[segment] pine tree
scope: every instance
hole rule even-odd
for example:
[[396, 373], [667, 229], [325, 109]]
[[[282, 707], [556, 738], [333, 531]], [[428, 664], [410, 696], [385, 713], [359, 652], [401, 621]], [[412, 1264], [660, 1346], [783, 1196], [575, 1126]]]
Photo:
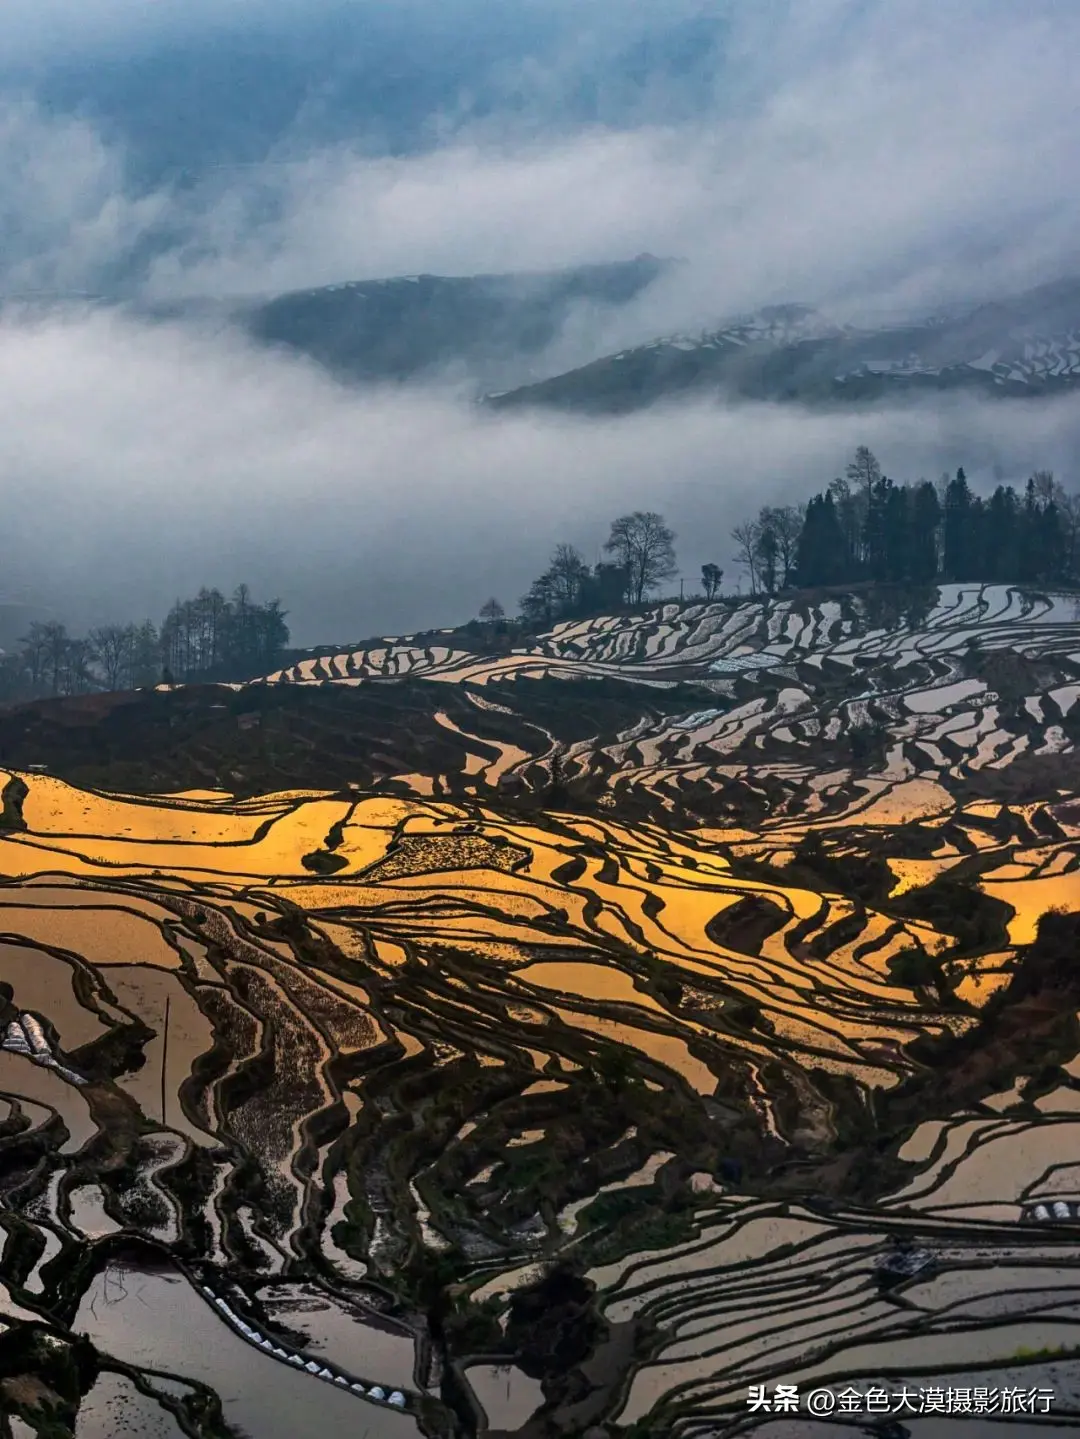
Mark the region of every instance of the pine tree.
[[1037, 579], [1041, 567], [1039, 552], [1040, 541], [1039, 504], [1033, 476], [1027, 482], [1022, 509], [1019, 516], [1018, 537], [1018, 580], [1029, 582]]
[[883, 530], [883, 548], [884, 572], [887, 579], [894, 582], [912, 578], [911, 571], [911, 495], [907, 486], [897, 486], [888, 480], [883, 480], [884, 492], [881, 506]]
[[832, 493], [828, 491], [823, 495], [816, 496], [809, 502], [797, 550], [796, 567], [797, 581], [800, 586], [827, 586], [849, 582], [852, 577], [853, 562], [844, 532], [841, 527]]
[[914, 583], [930, 583], [937, 577], [939, 565], [938, 554], [938, 533], [941, 522], [942, 513], [935, 486], [927, 481], [922, 481], [915, 489], [910, 505], [908, 576]]
[[998, 485], [986, 506], [984, 528], [984, 578], [999, 582], [1014, 582], [1019, 578], [1020, 536], [1020, 506], [1013, 487]]
[[968, 570], [972, 497], [963, 469], [959, 468], [954, 480], [950, 481], [945, 492], [943, 573], [947, 580], [965, 580], [969, 578]]
[[1055, 501], [1051, 499], [1042, 510], [1039, 519], [1039, 533], [1040, 579], [1049, 584], [1059, 583], [1065, 576], [1066, 539], [1061, 514]]

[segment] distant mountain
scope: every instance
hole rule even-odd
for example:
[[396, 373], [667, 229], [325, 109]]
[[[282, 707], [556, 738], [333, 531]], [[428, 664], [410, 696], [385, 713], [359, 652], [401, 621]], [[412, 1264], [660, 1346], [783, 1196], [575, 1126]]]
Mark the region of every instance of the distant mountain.
[[775, 306], [695, 337], [675, 336], [623, 351], [539, 382], [485, 397], [491, 408], [543, 406], [598, 413], [628, 412], [684, 395], [710, 393], [748, 399], [848, 403], [901, 393], [969, 388], [995, 395], [1049, 394], [1080, 385], [1080, 279], [1065, 279], [1008, 299], [987, 303], [920, 321], [874, 327], [840, 326], [806, 305]]
[[629, 260], [548, 271], [456, 276], [420, 275], [353, 281], [258, 298], [199, 297], [149, 302], [113, 294], [25, 294], [0, 296], [0, 311], [48, 311], [64, 305], [122, 307], [142, 319], [187, 320], [220, 327], [236, 326], [258, 343], [307, 356], [347, 383], [403, 382], [443, 373], [471, 384], [488, 408], [549, 407], [586, 413], [621, 414], [688, 395], [843, 405], [907, 393], [973, 390], [996, 397], [1056, 394], [1080, 385], [1080, 278], [1063, 279], [1015, 296], [914, 320], [842, 325], [807, 304], [777, 304], [695, 335], [677, 334], [645, 343], [541, 379], [539, 369], [572, 322], [575, 334], [602, 333], [606, 322], [681, 262], [645, 254]]
[[[219, 328], [235, 326], [260, 344], [287, 349], [313, 359], [342, 381], [357, 383], [403, 381], [448, 371], [482, 390], [497, 385], [521, 385], [537, 377], [540, 357], [561, 336], [569, 319], [590, 311], [599, 327], [679, 262], [643, 254], [634, 259], [540, 272], [512, 272], [459, 277], [426, 274], [344, 282], [327, 286], [253, 298], [197, 296], [171, 300], [143, 300], [126, 293], [29, 292], [0, 295], [0, 312], [42, 315], [61, 308], [121, 308], [143, 321], [187, 321]], [[587, 313], [581, 331], [588, 334]]]
[[[405, 380], [450, 367], [480, 383], [490, 384], [511, 375], [518, 384], [533, 374], [531, 362], [557, 339], [572, 310], [584, 304], [612, 312], [635, 298], [674, 262], [643, 254], [633, 260], [536, 273], [516, 273], [453, 277], [430, 275], [348, 282], [216, 310], [238, 322], [255, 340], [297, 351], [314, 359], [339, 378], [351, 381]], [[153, 308], [158, 315], [206, 313], [193, 303]]]

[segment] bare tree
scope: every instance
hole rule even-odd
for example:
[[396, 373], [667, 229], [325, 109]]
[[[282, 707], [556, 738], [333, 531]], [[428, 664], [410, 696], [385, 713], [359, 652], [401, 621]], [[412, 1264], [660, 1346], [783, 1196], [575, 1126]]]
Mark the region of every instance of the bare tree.
[[49, 622], [42, 626], [44, 646], [46, 672], [52, 695], [58, 695], [62, 692], [69, 646], [71, 641], [64, 624], [57, 622]]
[[628, 577], [628, 593], [631, 603], [641, 604], [646, 593], [661, 581], [672, 577], [677, 571], [674, 546], [675, 535], [658, 513], [637, 511], [613, 521], [610, 535], [604, 547], [607, 552], [615, 554]]
[[70, 695], [87, 693], [97, 688], [97, 683], [90, 669], [93, 656], [93, 647], [87, 638], [69, 638], [65, 648], [60, 688], [64, 694]]
[[161, 638], [154, 623], [148, 619], [134, 628], [132, 648], [129, 671], [126, 677], [130, 688], [153, 686], [158, 682], [161, 666]]
[[789, 585], [794, 574], [798, 545], [805, 517], [805, 505], [788, 505], [777, 507], [764, 507], [759, 515], [759, 523], [770, 530], [774, 537], [776, 545], [775, 559], [778, 585], [782, 589]]
[[580, 553], [572, 544], [560, 543], [553, 554], [545, 577], [550, 583], [551, 592], [557, 605], [565, 611], [572, 610], [579, 602], [589, 575], [588, 567]]
[[198, 596], [203, 642], [202, 646], [203, 658], [202, 668], [214, 670], [222, 661], [228, 623], [231, 613], [229, 602], [219, 590], [202, 588]]
[[521, 615], [528, 625], [541, 626], [550, 626], [556, 612], [556, 601], [550, 575], [546, 574], [533, 581], [528, 592], [518, 601]]
[[874, 485], [882, 479], [882, 472], [880, 464], [868, 446], [858, 446], [853, 461], [847, 466], [846, 473], [847, 480], [858, 491], [862, 492], [868, 505]]
[[241, 664], [246, 663], [255, 652], [258, 626], [257, 609], [252, 600], [250, 588], [242, 582], [234, 591], [231, 603], [231, 622], [229, 638], [229, 647], [232, 652], [232, 657], [238, 659]]
[[1049, 470], [1037, 470], [1031, 476], [1033, 483], [1035, 494], [1040, 506], [1045, 506], [1052, 502], [1060, 509], [1066, 500], [1066, 496], [1062, 486], [1055, 479], [1053, 472]]
[[30, 625], [28, 634], [20, 638], [22, 664], [33, 693], [37, 694], [46, 674], [49, 641], [46, 624], [34, 620]]
[[123, 682], [130, 672], [135, 635], [135, 627], [131, 625], [108, 624], [94, 628], [89, 633], [92, 657], [99, 667], [107, 690], [114, 691], [123, 688]]
[[[846, 478], [837, 477], [829, 483], [828, 489], [833, 498], [836, 514], [848, 549], [853, 556], [861, 558], [862, 544], [868, 510], [868, 501], [866, 493], [858, 488], [854, 492]], [[949, 479], [945, 476], [946, 486]]]
[[256, 655], [260, 663], [268, 664], [276, 661], [287, 644], [290, 636], [289, 628], [287, 624], [287, 612], [282, 609], [280, 599], [276, 597], [254, 607], [256, 619]]
[[758, 521], [746, 520], [735, 526], [730, 535], [737, 547], [735, 559], [749, 574], [752, 595], [757, 595], [759, 578], [758, 565], [759, 559], [758, 546], [760, 535]]

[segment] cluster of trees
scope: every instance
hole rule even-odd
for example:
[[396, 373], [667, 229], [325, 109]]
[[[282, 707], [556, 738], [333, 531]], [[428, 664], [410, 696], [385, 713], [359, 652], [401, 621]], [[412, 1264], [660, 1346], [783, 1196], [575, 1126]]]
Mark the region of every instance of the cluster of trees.
[[779, 507], [762, 507], [757, 518], [745, 521], [736, 526], [731, 536], [736, 546], [735, 560], [749, 575], [751, 592], [756, 594], [763, 590], [768, 593], [787, 588], [796, 582], [796, 564], [799, 541], [807, 515], [807, 506], [790, 505]]
[[0, 659], [0, 699], [7, 700], [140, 688], [166, 682], [206, 679], [242, 679], [276, 665], [289, 641], [286, 615], [277, 599], [256, 604], [247, 585], [240, 585], [228, 599], [218, 590], [202, 588], [193, 599], [176, 601], [159, 629], [153, 622], [99, 625], [82, 637], [72, 636], [61, 622], [34, 622], [19, 642], [19, 650]]
[[157, 629], [150, 620], [140, 625], [107, 625], [92, 630], [84, 637], [71, 636], [64, 624], [57, 622], [33, 622], [19, 642], [20, 649], [0, 660], [0, 693], [5, 699], [88, 693], [95, 690], [132, 688], [159, 683], [162, 669]]
[[[1035, 471], [1022, 492], [1001, 484], [987, 499], [973, 493], [962, 469], [936, 482], [898, 483], [886, 476], [873, 452], [861, 446], [844, 472], [805, 505], [767, 506], [732, 531], [736, 561], [749, 576], [751, 594], [772, 594], [795, 587], [841, 586], [866, 581], [924, 584], [940, 581], [998, 581], [1049, 584], [1080, 580], [1080, 496], [1067, 494], [1049, 471]], [[0, 657], [0, 701], [142, 687], [160, 682], [243, 679], [276, 667], [289, 643], [289, 630], [279, 600], [256, 603], [244, 584], [227, 597], [217, 589], [202, 588], [194, 598], [176, 601], [159, 628], [152, 622], [102, 625], [77, 638], [58, 622], [32, 624], [15, 654]], [[614, 520], [603, 548], [606, 558], [591, 566], [571, 543], [558, 544], [547, 567], [520, 600], [520, 626], [534, 631], [565, 620], [641, 605], [676, 574], [675, 535], [657, 511], [633, 511]], [[480, 621], [492, 636], [510, 632], [502, 605], [494, 596], [481, 607]], [[701, 567], [700, 596], [718, 598], [725, 572], [711, 561]]]
[[[870, 581], [923, 584], [945, 581], [997, 581], [1046, 584], [1080, 581], [1080, 496], [1067, 494], [1050, 471], [1035, 471], [1019, 494], [1011, 485], [999, 485], [987, 499], [973, 493], [962, 469], [935, 482], [898, 483], [885, 475], [873, 451], [862, 445], [841, 475], [807, 503], [765, 507], [733, 529], [734, 561], [749, 578], [751, 594], [771, 594], [797, 587], [839, 586]], [[520, 601], [521, 624], [532, 629], [642, 603], [676, 573], [674, 534], [659, 513], [638, 511], [615, 520], [604, 548], [610, 558], [590, 567], [573, 544], [557, 545], [547, 568]], [[699, 598], [714, 599], [720, 594], [724, 571], [716, 563], [702, 565]], [[502, 606], [493, 598], [484, 606], [480, 616], [493, 629], [505, 621]]]
[[676, 573], [675, 535], [658, 512], [637, 511], [614, 520], [603, 551], [611, 557], [590, 567], [573, 544], [558, 544], [544, 573], [535, 580], [520, 601], [521, 616], [527, 624], [545, 626], [561, 619], [580, 617], [629, 604], [639, 606], [653, 589]]
[[194, 599], [175, 602], [162, 625], [159, 640], [163, 663], [177, 678], [186, 680], [201, 676], [226, 677], [230, 674], [248, 674], [272, 667], [289, 642], [289, 632], [284, 611], [276, 598], [262, 604], [254, 603], [248, 586], [241, 584], [228, 600], [219, 590], [202, 588]]
[[[796, 543], [793, 568], [785, 580], [800, 586], [836, 585], [869, 580], [923, 584], [938, 581], [1000, 581], [1047, 584], [1062, 583], [1077, 577], [1080, 558], [1080, 498], [1067, 495], [1050, 471], [1035, 471], [1020, 494], [1012, 486], [999, 485], [988, 499], [974, 494], [962, 469], [933, 483], [898, 484], [885, 475], [871, 450], [861, 446], [846, 471], [806, 505]], [[771, 593], [770, 576], [758, 569], [759, 587]]]
[[845, 472], [805, 505], [766, 508], [732, 532], [738, 559], [749, 575], [752, 593], [772, 593], [792, 587], [834, 586], [869, 581], [924, 584], [946, 580], [1054, 584], [1080, 577], [1080, 497], [1067, 495], [1050, 471], [1035, 471], [1020, 494], [1010, 485], [999, 485], [987, 499], [973, 493], [962, 467], [953, 478], [945, 473], [938, 482], [898, 483], [886, 476], [871, 449], [860, 447]]

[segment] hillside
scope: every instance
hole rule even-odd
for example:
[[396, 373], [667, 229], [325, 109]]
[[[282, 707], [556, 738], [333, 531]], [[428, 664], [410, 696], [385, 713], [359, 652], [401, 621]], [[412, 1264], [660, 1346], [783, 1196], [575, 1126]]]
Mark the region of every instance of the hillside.
[[1080, 694], [1080, 595], [1039, 593], [1001, 585], [949, 585], [916, 590], [839, 591], [819, 597], [664, 606], [648, 613], [562, 623], [527, 646], [494, 656], [404, 636], [340, 654], [311, 657], [247, 685], [207, 686], [34, 702], [0, 715], [0, 761], [20, 767], [45, 761], [58, 773], [95, 786], [167, 789], [242, 781], [246, 790], [292, 781], [332, 787], [341, 776], [423, 794], [544, 794], [556, 751], [564, 779], [598, 802], [663, 816], [674, 809], [707, 819], [737, 790], [741, 805], [773, 813], [842, 808], [850, 799], [913, 777], [985, 790], [1073, 772]]
[[221, 296], [155, 301], [110, 295], [0, 296], [0, 308], [31, 316], [65, 307], [124, 307], [137, 318], [235, 326], [258, 343], [306, 356], [346, 383], [367, 384], [450, 376], [480, 389], [483, 404], [495, 411], [537, 406], [600, 414], [629, 413], [660, 401], [695, 395], [844, 406], [899, 395], [966, 390], [997, 398], [1059, 394], [1080, 383], [1080, 279], [1064, 279], [1012, 297], [899, 322], [840, 324], [808, 304], [777, 304], [699, 332], [671, 335], [595, 359], [569, 371], [544, 376], [538, 368], [568, 330], [587, 338], [680, 263], [644, 254], [633, 259], [550, 271], [460, 276], [421, 275], [361, 280], [244, 300]]
[[[443, 646], [418, 648], [403, 640], [336, 656], [311, 659], [268, 677], [270, 685], [355, 687], [409, 676], [455, 692], [465, 685], [477, 711], [471, 730], [481, 749], [492, 702], [528, 722], [534, 702], [529, 681], [586, 680], [646, 687], [648, 704], [667, 710], [663, 718], [637, 714], [633, 726], [566, 742], [563, 770], [617, 802], [632, 795], [665, 808], [709, 806], [731, 780], [727, 766], [737, 766], [740, 787], [768, 777], [775, 790], [789, 793], [792, 807], [825, 805], [833, 787], [822, 775], [851, 766], [853, 746], [864, 768], [876, 754], [884, 778], [857, 782], [863, 792], [914, 776], [946, 782], [1004, 783], [1005, 772], [1072, 773], [1076, 715], [1069, 718], [1080, 691], [1080, 604], [1072, 595], [1042, 595], [1005, 586], [950, 585], [905, 592], [837, 593], [834, 597], [666, 606], [647, 615], [562, 623], [524, 650], [489, 658]], [[497, 767], [500, 786], [530, 774], [525, 758]], [[675, 687], [698, 697], [684, 714], [670, 715]]]
[[1056, 394], [1080, 382], [1080, 281], [1067, 279], [1006, 299], [900, 324], [859, 327], [836, 324], [806, 305], [778, 306], [699, 335], [666, 337], [595, 361], [580, 368], [486, 398], [495, 410], [540, 405], [598, 413], [621, 413], [689, 394], [726, 395], [743, 399], [848, 404], [902, 394], [966, 389], [996, 397]]

